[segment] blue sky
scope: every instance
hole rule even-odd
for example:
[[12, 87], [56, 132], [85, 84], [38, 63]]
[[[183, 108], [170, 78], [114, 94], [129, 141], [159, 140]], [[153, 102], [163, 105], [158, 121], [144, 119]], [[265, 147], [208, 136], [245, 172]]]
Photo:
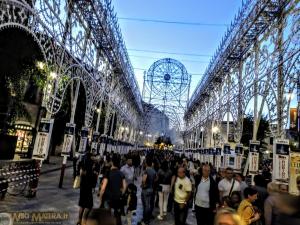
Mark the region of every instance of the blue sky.
[[[185, 22], [192, 23], [219, 24], [219, 26], [198, 26], [145, 22], [131, 21], [120, 19], [119, 22], [132, 64], [135, 69], [135, 74], [141, 90], [143, 85], [143, 69], [147, 70], [153, 62], [161, 58], [169, 57], [181, 61], [186, 67], [188, 72], [192, 75], [191, 94], [195, 88], [207, 66], [211, 55], [213, 55], [221, 40], [226, 30], [226, 24], [230, 24], [242, 3], [242, 0], [112, 0], [112, 3], [118, 16], [122, 18], [133, 18]], [[156, 51], [176, 53], [182, 53], [202, 55], [208, 55], [204, 56], [177, 55], [161, 53], [153, 53], [141, 51], [132, 51], [131, 49]]]

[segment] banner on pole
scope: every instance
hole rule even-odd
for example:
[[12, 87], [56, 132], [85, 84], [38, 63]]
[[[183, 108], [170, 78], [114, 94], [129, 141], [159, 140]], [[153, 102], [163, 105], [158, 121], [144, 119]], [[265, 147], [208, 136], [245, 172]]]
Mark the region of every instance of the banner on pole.
[[276, 139], [273, 146], [273, 180], [275, 180], [281, 182], [288, 183], [288, 179], [289, 175], [288, 176], [289, 164], [289, 140], [283, 139]]
[[217, 170], [219, 170], [219, 169], [222, 165], [222, 159], [221, 161], [222, 155], [221, 157], [222, 151], [222, 149], [218, 147], [216, 148], [215, 157], [215, 162], [214, 164]]
[[250, 142], [249, 149], [249, 174], [254, 175], [258, 173], [259, 167], [259, 155], [260, 141], [255, 141], [251, 140]]
[[289, 190], [290, 194], [297, 195], [299, 195], [300, 194], [297, 186], [297, 180], [299, 180], [300, 174], [300, 153], [298, 152], [293, 152], [291, 153], [290, 154], [290, 171], [289, 186]]
[[257, 152], [249, 152], [249, 173], [252, 174], [257, 174], [259, 169], [259, 153]]
[[74, 138], [75, 131], [75, 127], [76, 125], [72, 123], [67, 123], [65, 128], [64, 135], [64, 141], [62, 150], [61, 155], [62, 156], [69, 156], [71, 151]]
[[34, 147], [32, 159], [44, 160], [47, 158], [50, 144], [53, 127], [54, 121], [54, 119], [49, 119], [43, 118], [40, 123], [37, 136], [35, 142]]
[[80, 154], [84, 154], [85, 153], [88, 140], [88, 134], [89, 128], [85, 127], [84, 126], [81, 130], [81, 137], [79, 147], [78, 153], [79, 152]]
[[230, 158], [231, 155], [230, 144], [224, 144], [223, 151], [224, 154], [223, 159], [223, 168], [232, 167], [232, 165], [230, 165], [230, 160], [231, 156]]
[[249, 152], [257, 152], [258, 154], [260, 146], [260, 141], [254, 141], [252, 140], [250, 141]]
[[94, 132], [92, 136], [92, 140], [91, 149], [93, 155], [99, 155], [99, 151], [98, 144], [100, 135], [99, 132]]
[[209, 160], [209, 150], [208, 149], [204, 149], [204, 161], [206, 164]]
[[209, 150], [209, 161], [208, 161], [212, 166], [214, 163], [214, 150], [215, 149], [211, 148]]
[[243, 154], [243, 145], [241, 144], [237, 144], [235, 148], [235, 155], [236, 153], [235, 162], [235, 167], [234, 169], [238, 171], [241, 171], [242, 164]]
[[224, 156], [226, 154], [231, 154], [230, 147], [230, 145], [228, 144], [224, 144], [224, 149], [223, 147], [224, 152]]

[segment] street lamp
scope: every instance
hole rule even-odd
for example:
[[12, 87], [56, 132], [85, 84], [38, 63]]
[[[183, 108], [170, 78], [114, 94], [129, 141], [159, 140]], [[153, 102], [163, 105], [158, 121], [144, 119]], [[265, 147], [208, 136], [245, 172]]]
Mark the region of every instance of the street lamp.
[[38, 61], [36, 65], [38, 68], [38, 69], [43, 70], [44, 70], [45, 66], [46, 65], [42, 62]]
[[50, 76], [52, 79], [56, 79], [57, 77], [57, 73], [55, 72], [50, 72]]
[[216, 126], [215, 125], [212, 129], [212, 130], [213, 133], [217, 133], [219, 130], [220, 129]]

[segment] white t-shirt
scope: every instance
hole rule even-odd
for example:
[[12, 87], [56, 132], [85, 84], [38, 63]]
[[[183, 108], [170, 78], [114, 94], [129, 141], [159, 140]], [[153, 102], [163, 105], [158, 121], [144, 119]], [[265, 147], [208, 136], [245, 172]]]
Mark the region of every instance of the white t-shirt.
[[187, 177], [186, 177], [182, 179], [178, 177], [177, 178], [175, 184], [175, 188], [174, 199], [176, 202], [180, 204], [185, 203], [186, 199], [188, 195], [189, 194], [187, 193], [192, 191], [192, 185], [190, 179]]
[[[223, 193], [223, 197], [225, 196], [229, 196], [229, 194], [232, 184], [234, 180], [233, 178], [230, 182], [228, 179], [225, 178], [223, 179], [219, 182], [218, 187], [219, 191], [222, 191]], [[241, 191], [240, 185], [238, 181], [235, 181], [232, 191], [232, 192], [235, 191]]]
[[209, 208], [210, 206], [209, 194], [210, 186], [210, 179], [208, 178], [206, 179], [202, 178], [200, 183], [199, 184], [197, 188], [196, 198], [195, 199], [195, 203], [197, 206], [205, 208]]

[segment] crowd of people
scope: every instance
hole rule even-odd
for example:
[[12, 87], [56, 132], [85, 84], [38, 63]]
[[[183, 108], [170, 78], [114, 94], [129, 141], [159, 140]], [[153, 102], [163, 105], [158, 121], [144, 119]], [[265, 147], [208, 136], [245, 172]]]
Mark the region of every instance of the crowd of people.
[[[160, 220], [166, 220], [168, 214], [173, 214], [175, 225], [185, 225], [188, 217], [193, 211], [198, 225], [271, 225], [300, 224], [300, 200], [298, 196], [292, 196], [288, 194], [288, 185], [271, 182], [269, 173], [258, 174], [254, 176], [254, 185], [247, 184], [243, 175], [230, 168], [216, 170], [212, 164], [187, 158], [183, 155], [179, 156], [170, 151], [142, 150], [144, 151], [132, 151], [126, 154], [109, 153], [105, 152], [100, 159], [88, 153], [79, 160], [78, 167], [76, 175], [81, 176], [79, 206], [79, 216], [77, 225], [113, 225], [110, 219], [110, 224], [106, 224], [103, 219], [98, 219], [97, 215], [113, 211], [113, 224], [120, 225], [125, 222], [121, 217], [126, 217], [128, 225], [132, 224], [138, 205], [138, 198], [142, 201], [143, 219], [137, 223], [148, 225], [155, 219]], [[96, 206], [93, 203], [93, 191], [97, 191], [100, 204]], [[154, 217], [155, 207], [159, 208], [158, 213]], [[300, 179], [297, 185], [300, 192]], [[92, 208], [100, 208], [96, 210]]]

